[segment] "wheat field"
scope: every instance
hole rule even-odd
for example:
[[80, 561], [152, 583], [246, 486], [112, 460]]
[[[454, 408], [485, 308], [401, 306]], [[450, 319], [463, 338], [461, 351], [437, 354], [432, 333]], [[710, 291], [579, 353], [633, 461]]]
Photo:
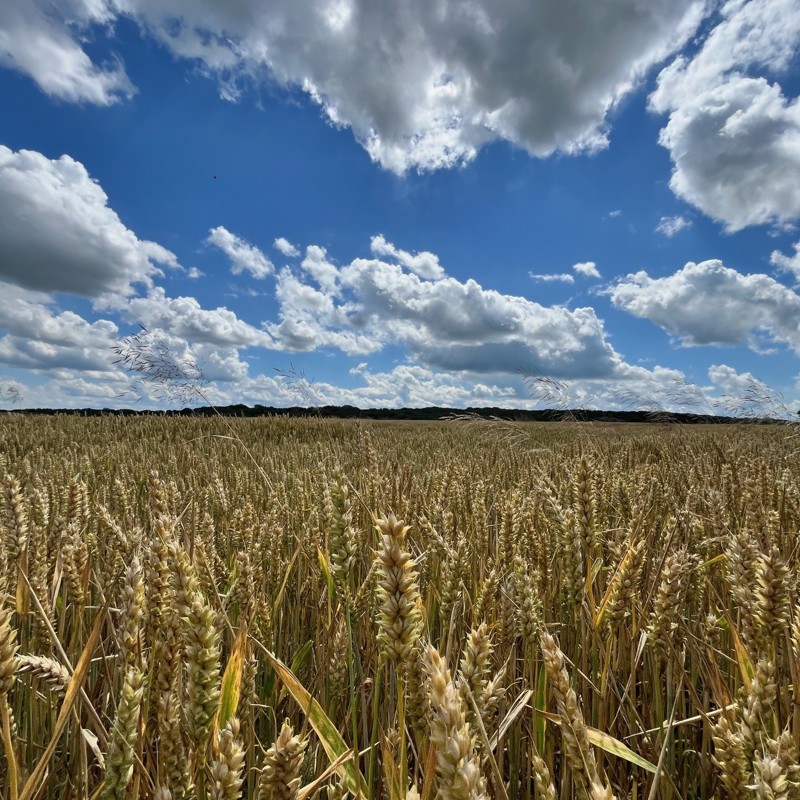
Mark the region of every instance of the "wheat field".
[[260, 798], [509, 798], [799, 798], [800, 620], [797, 545], [800, 517], [800, 450], [788, 427], [547, 424], [478, 422], [380, 423], [321, 420], [33, 417], [11, 413], [0, 418], [0, 797], [6, 800], [45, 798], [151, 798], [161, 800]]

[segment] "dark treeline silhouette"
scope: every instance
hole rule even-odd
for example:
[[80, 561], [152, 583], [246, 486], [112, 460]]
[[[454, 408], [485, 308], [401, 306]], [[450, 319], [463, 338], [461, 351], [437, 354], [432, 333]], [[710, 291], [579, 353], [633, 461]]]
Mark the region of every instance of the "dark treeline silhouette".
[[459, 409], [432, 406], [423, 408], [383, 408], [363, 409], [352, 406], [281, 407], [236, 405], [173, 409], [163, 411], [125, 408], [119, 409], [106, 408], [62, 409], [37, 408], [33, 409], [2, 409], [0, 414], [63, 415], [92, 417], [105, 416], [144, 416], [207, 417], [218, 415], [233, 417], [252, 418], [271, 416], [303, 418], [314, 417], [342, 419], [399, 420], [433, 421], [438, 420], [478, 419], [529, 422], [558, 422], [562, 421], [705, 424], [727, 424], [747, 422], [779, 422], [767, 418], [756, 419], [731, 416], [644, 411], [560, 410], [547, 409], [533, 410], [513, 410], [490, 407]]

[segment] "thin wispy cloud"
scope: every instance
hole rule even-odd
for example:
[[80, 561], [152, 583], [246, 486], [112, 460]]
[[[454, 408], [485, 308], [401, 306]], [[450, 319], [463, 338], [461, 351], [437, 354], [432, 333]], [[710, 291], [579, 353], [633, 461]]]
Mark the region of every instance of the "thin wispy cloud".
[[573, 275], [567, 273], [551, 274], [535, 274], [529, 271], [528, 275], [533, 280], [539, 282], [565, 282], [563, 283], [573, 284], [575, 279]]
[[656, 226], [655, 231], [669, 238], [670, 238], [692, 226], [692, 222], [681, 216], [662, 216]]

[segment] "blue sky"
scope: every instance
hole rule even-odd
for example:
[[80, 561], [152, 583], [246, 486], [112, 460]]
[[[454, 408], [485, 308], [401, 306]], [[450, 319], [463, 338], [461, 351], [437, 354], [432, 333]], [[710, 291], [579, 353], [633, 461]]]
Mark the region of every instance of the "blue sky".
[[[796, 0], [668, 0], [560, 3], [556, 0], [372, 3], [361, 0], [240, 0], [168, 0], [7, 0], [0, 9], [0, 330], [0, 389], [19, 393], [25, 406], [101, 407], [131, 404], [132, 377], [112, 364], [114, 345], [143, 326], [175, 354], [201, 363], [213, 402], [288, 405], [299, 399], [364, 406], [485, 405], [528, 408], [540, 402], [524, 374], [545, 375], [564, 382], [570, 404], [605, 408], [665, 404], [683, 381], [698, 385], [707, 403], [757, 387], [782, 394], [790, 408], [800, 399], [800, 104], [800, 2]], [[137, 405], [163, 405], [154, 393]]]

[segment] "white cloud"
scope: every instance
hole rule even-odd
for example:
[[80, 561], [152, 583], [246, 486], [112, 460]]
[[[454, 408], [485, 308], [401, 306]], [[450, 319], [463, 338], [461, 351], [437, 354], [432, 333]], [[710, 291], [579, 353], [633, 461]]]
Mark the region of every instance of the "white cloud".
[[0, 144], [0, 279], [34, 290], [67, 292], [95, 298], [106, 293], [129, 295], [134, 292], [134, 284], [152, 285], [152, 277], [160, 273], [157, 264], [173, 268], [178, 266], [175, 255], [156, 243], [141, 240], [122, 223], [116, 212], [108, 206], [108, 197], [98, 183], [92, 180], [83, 164], [65, 155], [52, 160], [37, 152], [24, 150], [16, 152]]
[[20, 408], [108, 408], [128, 407], [133, 405], [132, 401], [125, 399], [124, 394], [130, 387], [130, 382], [123, 373], [110, 372], [94, 375], [89, 372], [64, 368], [48, 372], [48, 377], [44, 381], [33, 384], [16, 383], [15, 386], [21, 394]]
[[[248, 378], [248, 364], [241, 359], [236, 343], [222, 336], [209, 336], [202, 332], [198, 333], [196, 324], [187, 328], [171, 325], [165, 328], [153, 328], [138, 334], [136, 342], [131, 345], [132, 351], [146, 352], [160, 367], [154, 372], [135, 370], [126, 371], [123, 365], [117, 371], [127, 379], [138, 397], [199, 405], [210, 399], [211, 394], [222, 390], [213, 386], [220, 383], [235, 383]], [[187, 333], [198, 334], [196, 341], [190, 341], [186, 338]]]
[[104, 0], [72, 0], [56, 3], [39, 0], [4, 0], [0, 5], [0, 66], [10, 67], [30, 76], [47, 95], [71, 102], [85, 102], [106, 106], [133, 95], [135, 90], [120, 62], [116, 60], [99, 66], [93, 63], [83, 46], [83, 37], [88, 27], [111, 24], [116, 14], [115, 3]]
[[570, 274], [566, 273], [554, 274], [536, 274], [530, 271], [528, 274], [532, 280], [539, 282], [563, 282], [573, 284], [574, 282], [574, 277]]
[[446, 274], [439, 262], [438, 257], [432, 253], [425, 251], [416, 254], [412, 254], [404, 250], [396, 248], [392, 243], [386, 241], [383, 235], [372, 236], [370, 244], [371, 252], [378, 257], [385, 257], [396, 261], [420, 277], [428, 279], [440, 279]]
[[214, 245], [223, 251], [229, 258], [232, 265], [231, 270], [235, 275], [244, 272], [249, 272], [255, 279], [263, 279], [274, 272], [274, 267], [272, 263], [260, 249], [228, 231], [223, 225], [210, 229], [207, 242]]
[[513, 373], [520, 369], [535, 370], [553, 376], [591, 377], [615, 375], [623, 361], [607, 341], [603, 325], [592, 308], [569, 309], [543, 306], [520, 296], [507, 295], [485, 289], [473, 280], [462, 282], [450, 277], [425, 281], [402, 265], [376, 259], [356, 259], [338, 268], [327, 260], [324, 249], [309, 247], [303, 265], [304, 277], [287, 267], [278, 274], [279, 321], [264, 327], [284, 349], [306, 351], [331, 346], [351, 355], [374, 353], [389, 345], [402, 345], [426, 367], [480, 373]]
[[[100, 185], [91, 179], [84, 166], [67, 155], [53, 161], [34, 151], [13, 151], [0, 145], [0, 364], [57, 375], [62, 370], [107, 377], [115, 372], [111, 367], [112, 349], [119, 337], [118, 324], [105, 318], [90, 322], [71, 310], [59, 310], [51, 294], [61, 292], [92, 298], [94, 310], [109, 312], [168, 336], [175, 348], [187, 348], [191, 340], [216, 380], [238, 380], [247, 373], [247, 365], [239, 360], [237, 347], [270, 347], [275, 343], [267, 333], [245, 322], [226, 308], [203, 309], [193, 297], [168, 298], [162, 287], [154, 287], [152, 278], [164, 275], [157, 265], [183, 271], [174, 253], [155, 242], [141, 240], [121, 222]], [[257, 270], [261, 267], [256, 256], [237, 240], [232, 242], [233, 255]], [[193, 279], [203, 274], [192, 267], [186, 274]], [[146, 296], [135, 296], [141, 288], [148, 290]]]
[[36, 370], [51, 370], [57, 368], [70, 368], [76, 370], [110, 370], [111, 349], [117, 339], [118, 329], [113, 322], [102, 320], [90, 323], [72, 311], [57, 311], [46, 295], [29, 291], [8, 283], [0, 283], [0, 328], [5, 334], [0, 339], [0, 363], [8, 366]]
[[580, 262], [573, 265], [572, 269], [577, 273], [584, 276], [594, 278], [601, 278], [600, 273], [595, 262], [588, 261], [586, 262]]
[[221, 347], [214, 345], [193, 345], [192, 350], [192, 355], [196, 360], [204, 378], [212, 383], [221, 381], [233, 383], [237, 383], [245, 379], [248, 374], [248, 364], [241, 359], [238, 348], [234, 347]]
[[729, 365], [721, 364], [719, 365], [711, 365], [708, 370], [708, 376], [715, 388], [727, 394], [741, 397], [756, 387], [762, 390], [766, 390], [767, 386], [750, 372], [739, 372]]
[[[234, 380], [246, 376], [247, 366], [239, 360], [236, 347], [271, 346], [272, 340], [267, 333], [246, 323], [226, 308], [203, 309], [196, 299], [188, 297], [168, 298], [162, 288], [152, 286], [152, 279], [161, 273], [156, 264], [180, 270], [176, 256], [155, 242], [142, 241], [118, 219], [101, 187], [90, 178], [83, 165], [66, 156], [53, 161], [33, 151], [14, 152], [0, 145], [0, 275], [6, 282], [0, 285], [0, 364], [52, 373], [62, 370], [111, 376], [112, 349], [119, 335], [116, 323], [102, 319], [91, 323], [72, 311], [59, 311], [48, 293], [61, 291], [93, 298], [95, 309], [121, 314], [130, 322], [140, 322], [170, 339], [177, 351], [187, 348], [190, 339], [214, 380]], [[237, 239], [233, 242], [234, 256], [245, 259], [250, 255]], [[150, 289], [145, 297], [131, 297], [140, 286]], [[186, 273], [192, 279], [203, 273], [193, 268]], [[250, 266], [259, 267], [256, 257]]]
[[555, 385], [549, 379], [539, 380], [533, 375], [526, 381], [531, 397], [535, 399], [537, 407], [563, 409], [612, 409], [629, 411], [682, 410], [674, 407], [670, 399], [675, 393], [675, 387], [685, 383], [685, 375], [678, 370], [659, 366], [649, 369], [639, 366], [623, 364], [613, 378], [575, 379], [559, 382]]
[[[198, 348], [190, 349], [183, 340], [168, 338], [169, 347], [176, 356], [197, 359], [207, 376], [215, 381], [203, 393], [214, 404], [242, 403], [282, 406], [312, 403], [318, 405], [351, 405], [363, 408], [387, 408], [441, 406], [448, 407], [553, 408], [553, 402], [544, 402], [533, 386], [520, 375], [481, 376], [476, 374], [447, 372], [412, 364], [401, 364], [389, 369], [374, 369], [366, 362], [361, 362], [338, 384], [307, 379], [307, 391], [299, 392], [278, 374], [249, 374], [235, 351], [212, 353], [213, 363]], [[669, 398], [676, 395], [676, 387], [685, 386], [685, 376], [679, 371], [658, 366], [651, 370], [624, 364], [617, 376], [607, 379], [571, 380], [563, 384], [570, 408], [633, 410], [659, 408], [687, 411], [686, 405], [675, 406]], [[53, 379], [40, 386], [28, 386], [17, 381], [13, 385], [21, 392], [25, 407], [46, 406], [74, 407], [130, 405], [120, 394], [130, 391], [136, 378], [123, 372], [107, 373], [58, 368], [49, 372]], [[151, 386], [138, 386], [143, 395], [136, 407], [163, 407]], [[712, 388], [694, 387], [697, 391], [697, 412], [713, 411], [707, 401], [713, 398]], [[714, 368], [721, 382], [715, 389], [725, 391], [725, 379], [736, 380], [722, 368]], [[192, 396], [192, 404], [202, 404], [201, 398]]]
[[156, 287], [144, 297], [132, 298], [122, 305], [105, 307], [122, 312], [126, 320], [134, 324], [140, 324], [152, 331], [162, 331], [198, 345], [212, 345], [218, 347], [250, 347], [254, 346], [269, 347], [274, 343], [269, 335], [238, 318], [234, 312], [226, 308], [204, 309], [194, 297], [168, 298], [162, 287]]
[[[567, 6], [560, 0], [511, 0], [503, 4], [482, 0], [467, 4], [457, 0], [409, 0], [403, 3], [374, 3], [367, 0], [277, 0], [268, 4], [255, 0], [226, 3], [161, 0], [94, 0], [99, 22], [118, 13], [132, 17], [176, 55], [198, 61], [205, 70], [219, 77], [221, 95], [232, 100], [240, 95], [240, 80], [267, 75], [280, 85], [298, 87], [320, 106], [333, 124], [349, 127], [373, 160], [395, 173], [455, 166], [473, 159], [482, 145], [504, 139], [538, 156], [596, 150], [607, 145], [607, 113], [640, 83], [647, 70], [683, 46], [696, 29], [707, 7], [703, 0], [617, 0], [613, 3], [579, 0]], [[30, 53], [26, 67], [19, 60], [7, 62], [30, 73], [35, 68], [42, 87], [58, 80], [58, 61], [47, 57], [38, 65], [37, 56], [75, 33], [60, 16], [45, 17], [36, 4], [36, 25], [18, 28], [18, 52]], [[105, 70], [112, 83], [95, 102], [127, 92], [117, 72]], [[18, 15], [29, 0], [10, 0]], [[82, 60], [86, 55], [73, 37], [72, 48]], [[94, 19], [84, 10], [81, 20], [85, 24]]]
[[34, 339], [47, 344], [69, 346], [92, 346], [100, 339], [104, 342], [112, 342], [117, 332], [116, 324], [103, 320], [89, 325], [82, 317], [68, 310], [54, 315], [50, 309], [52, 305], [47, 298], [35, 293], [31, 293], [9, 284], [0, 283], [0, 315], [3, 330], [16, 337]]
[[204, 276], [204, 273], [196, 267], [190, 267], [186, 273], [188, 278], [194, 280], [198, 279]]
[[658, 232], [670, 238], [685, 229], [691, 227], [692, 222], [681, 216], [662, 216], [659, 221], [655, 229]]
[[283, 237], [279, 237], [274, 240], [273, 245], [280, 253], [289, 258], [295, 258], [299, 256], [300, 252], [293, 244]]
[[327, 258], [327, 251], [322, 247], [311, 245], [306, 248], [306, 254], [300, 265], [302, 270], [309, 274], [319, 285], [325, 293], [338, 297], [337, 281], [339, 276], [339, 269]]
[[623, 214], [621, 213], [623, 213], [621, 209], [615, 209], [608, 213], [609, 218], [617, 218]]
[[607, 291], [614, 304], [635, 316], [648, 319], [680, 338], [684, 345], [729, 345], [743, 343], [758, 351], [774, 344], [785, 344], [800, 355], [800, 296], [765, 274], [745, 275], [724, 266], [719, 260], [709, 260], [698, 264], [690, 262], [674, 274], [661, 278], [652, 278], [643, 271], [628, 276]]
[[794, 244], [794, 255], [788, 256], [775, 249], [771, 254], [770, 263], [776, 266], [780, 269], [793, 275], [796, 280], [800, 281], [800, 242]]
[[304, 282], [288, 268], [279, 272], [276, 290], [276, 297], [279, 303], [280, 323], [266, 324], [266, 329], [276, 342], [276, 346], [295, 351], [312, 351], [322, 347], [334, 347], [349, 355], [356, 355], [376, 352], [382, 348], [382, 337], [362, 324], [355, 325], [348, 315], [356, 307], [351, 304], [336, 305], [332, 296], [321, 290]]
[[708, 376], [713, 385], [711, 402], [714, 408], [728, 414], [749, 418], [770, 417], [777, 419], [796, 419], [795, 413], [790, 407], [789, 401], [780, 393], [749, 372], [739, 372], [729, 365], [712, 365], [708, 371]]
[[[115, 356], [112, 349], [121, 339], [117, 324], [105, 318], [90, 322], [72, 311], [60, 311], [47, 295], [4, 283], [0, 283], [0, 356], [0, 364], [42, 372], [54, 377], [65, 376], [113, 383], [118, 395], [122, 371], [112, 366]], [[239, 381], [247, 376], [247, 364], [240, 359], [238, 348], [256, 346], [269, 347], [273, 342], [267, 334], [243, 322], [227, 309], [203, 310], [194, 298], [167, 298], [161, 288], [157, 288], [147, 297], [120, 301], [123, 305], [105, 309], [122, 313], [125, 318], [143, 323], [153, 336], [164, 342], [177, 360], [190, 357], [199, 363], [206, 378], [212, 381]]]
[[[363, 408], [386, 408], [440, 406], [458, 407], [473, 406], [491, 406], [513, 408], [532, 404], [521, 381], [517, 377], [513, 381], [487, 382], [463, 377], [418, 366], [403, 364], [388, 370], [372, 370], [365, 362], [349, 372], [356, 380], [355, 385], [342, 385], [305, 379], [305, 387], [299, 390], [282, 376], [270, 374], [246, 375], [229, 382], [229, 386], [211, 386], [207, 391], [214, 403], [240, 403], [270, 405], [281, 407], [312, 403], [316, 405], [351, 405]], [[25, 396], [27, 387], [20, 385], [19, 389]]]
[[327, 386], [314, 386], [325, 396], [343, 395], [342, 399], [355, 405], [379, 407], [424, 407], [436, 405], [445, 407], [486, 406], [513, 407], [525, 402], [524, 396], [520, 397], [519, 387], [500, 383], [476, 381], [414, 365], [399, 365], [391, 370], [374, 372], [365, 367], [357, 373], [366, 385], [354, 389], [333, 391]]
[[[367, 362], [361, 362], [349, 372], [355, 382], [346, 386], [316, 381], [309, 383], [310, 394], [318, 405], [351, 405], [362, 408], [387, 408], [440, 406], [447, 407], [552, 408], [555, 404], [543, 401], [529, 381], [519, 374], [494, 376], [489, 380], [478, 374], [445, 372], [420, 365], [402, 364], [387, 370], [373, 370]], [[671, 392], [676, 385], [685, 379], [682, 372], [657, 366], [651, 370], [625, 365], [613, 379], [571, 380], [564, 383], [569, 408], [633, 410], [642, 407], [651, 407]], [[228, 401], [282, 405], [295, 405], [299, 396], [279, 379], [268, 375], [258, 375], [237, 384]]]
[[650, 100], [653, 110], [670, 116], [659, 142], [669, 149], [674, 165], [671, 186], [674, 192], [733, 231], [755, 224], [781, 224], [800, 218], [800, 106], [797, 99], [786, 98], [779, 83], [769, 81], [789, 68], [800, 44], [800, 8], [795, 0], [729, 0], [721, 9], [722, 22], [712, 30], [699, 52], [690, 60], [681, 56], [662, 71]]

